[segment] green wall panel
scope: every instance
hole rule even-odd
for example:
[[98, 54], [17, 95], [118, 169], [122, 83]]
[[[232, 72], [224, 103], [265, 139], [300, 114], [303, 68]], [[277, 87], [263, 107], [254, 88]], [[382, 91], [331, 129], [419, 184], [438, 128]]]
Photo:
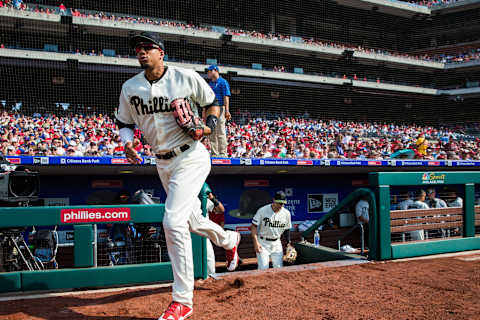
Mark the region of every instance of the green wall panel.
[[92, 248], [93, 234], [92, 225], [88, 224], [89, 225], [74, 225], [74, 267], [93, 267], [93, 246]]
[[[70, 223], [61, 223], [61, 211], [71, 209], [100, 208], [118, 208], [118, 205], [109, 205], [107, 206], [76, 206], [60, 207], [56, 206], [48, 207], [28, 207], [24, 208], [10, 207], [0, 209], [0, 228], [24, 226], [40, 226], [67, 225]], [[131, 222], [139, 223], [160, 222], [163, 220], [164, 208], [164, 204], [153, 204], [149, 205], [122, 205], [121, 208], [130, 208], [131, 212], [130, 221], [125, 221], [126, 223]], [[92, 223], [104, 224], [106, 222], [87, 222]]]
[[480, 249], [480, 237], [473, 237], [469, 238], [454, 239], [434, 241], [429, 241], [407, 244], [391, 245], [392, 258], [395, 259], [413, 257], [430, 255], [463, 251]]
[[465, 185], [464, 218], [464, 223], [463, 227], [464, 237], [475, 237], [475, 208], [474, 210], [475, 202], [475, 185], [470, 183]]
[[21, 291], [21, 272], [13, 272], [9, 273], [0, 273], [0, 292], [8, 292]]
[[[97, 223], [104, 224], [106, 221], [90, 222], [84, 223], [71, 223], [74, 227], [75, 238], [74, 257], [76, 267], [82, 267], [82, 269], [68, 269], [37, 271], [25, 271], [13, 273], [0, 273], [0, 292], [39, 290], [49, 290], [114, 286], [158, 282], [173, 281], [173, 275], [170, 263], [137, 264], [111, 267], [89, 268], [93, 266], [92, 229], [92, 224]], [[0, 208], [0, 228], [27, 226], [38, 226], [69, 225], [69, 223], [62, 223], [61, 210], [109, 208], [118, 208], [117, 204], [108, 206], [82, 206], [54, 207]], [[152, 205], [130, 205], [120, 206], [124, 208], [130, 208], [130, 220], [121, 222], [126, 223], [157, 223], [162, 221], [165, 209], [163, 204], [156, 204]], [[192, 235], [195, 278], [203, 278], [207, 277], [206, 258], [206, 240], [196, 235]], [[206, 184], [200, 195], [204, 216], [206, 213]]]
[[382, 185], [378, 187], [378, 201], [379, 205], [378, 216], [378, 237], [377, 235], [379, 250], [379, 254], [378, 256], [380, 260], [391, 259], [390, 243], [391, 245], [390, 212], [390, 190], [389, 186]]
[[157, 263], [153, 264], [145, 264], [81, 269], [72, 269], [50, 270], [38, 272], [34, 271], [22, 272], [22, 287], [24, 291], [35, 290], [50, 290], [76, 288], [90, 288], [111, 286], [137, 284], [158, 282], [173, 281], [173, 276], [170, 263]]

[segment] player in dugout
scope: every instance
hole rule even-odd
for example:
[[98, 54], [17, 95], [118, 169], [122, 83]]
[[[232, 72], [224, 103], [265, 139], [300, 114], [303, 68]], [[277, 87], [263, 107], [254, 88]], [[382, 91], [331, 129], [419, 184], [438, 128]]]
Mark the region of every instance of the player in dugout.
[[[409, 206], [408, 209], [429, 209], [429, 208], [428, 204], [424, 201], [426, 201], [426, 192], [422, 189], [420, 189], [416, 191], [415, 195], [415, 199], [414, 203]], [[415, 230], [410, 232], [411, 239], [412, 241], [421, 240], [425, 240], [425, 234], [424, 230]]]
[[275, 195], [272, 203], [259, 208], [252, 221], [251, 229], [251, 233], [255, 250], [256, 250], [258, 269], [269, 269], [270, 257], [272, 261], [273, 268], [278, 268], [283, 267], [283, 248], [280, 238], [284, 232], [289, 246], [291, 245], [290, 230], [292, 226], [291, 221], [291, 214], [284, 206], [287, 202], [285, 193], [279, 190]]
[[428, 188], [426, 192], [427, 196], [426, 202], [429, 207], [432, 208], [446, 208], [447, 206], [446, 202], [445, 201], [441, 199], [436, 197], [436, 192], [435, 188], [431, 187], [429, 188]]
[[400, 199], [402, 199], [402, 201], [398, 203], [397, 208], [399, 210], [408, 210], [410, 206], [414, 205], [414, 203], [415, 201], [411, 199], [410, 194], [408, 190], [406, 190], [400, 193]]

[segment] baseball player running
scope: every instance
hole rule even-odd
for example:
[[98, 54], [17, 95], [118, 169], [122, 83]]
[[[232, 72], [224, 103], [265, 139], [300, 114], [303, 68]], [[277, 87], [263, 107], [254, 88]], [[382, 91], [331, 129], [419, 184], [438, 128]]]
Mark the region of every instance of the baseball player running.
[[258, 210], [252, 221], [251, 232], [257, 257], [258, 269], [268, 269], [271, 257], [273, 268], [279, 268], [283, 266], [283, 249], [280, 237], [286, 231], [286, 236], [289, 246], [291, 243], [290, 235], [291, 223], [291, 216], [289, 210], [283, 206], [287, 203], [285, 193], [281, 191], [276, 193], [272, 204], [265, 205]]
[[[213, 243], [230, 251], [227, 257], [227, 269], [234, 270], [238, 263], [237, 247], [240, 240], [240, 233], [225, 231], [219, 226], [201, 215], [201, 207], [198, 195], [210, 171], [211, 166], [208, 150], [198, 141], [205, 135], [210, 134], [216, 125], [219, 114], [219, 108], [212, 90], [200, 75], [192, 70], [164, 65], [164, 44], [156, 33], [145, 32], [134, 36], [130, 40], [130, 46], [135, 49], [139, 63], [144, 70], [124, 83], [120, 94], [117, 121], [128, 160], [134, 164], [140, 163], [141, 159], [134, 148], [138, 142], [134, 140], [133, 129], [135, 125], [142, 131], [156, 156], [158, 173], [167, 195], [163, 223], [169, 256], [171, 261], [174, 279], [172, 290], [173, 301], [159, 319], [172, 320], [181, 320], [189, 318], [192, 314], [192, 305], [194, 282], [192, 248], [190, 231], [210, 239]], [[196, 104], [206, 109], [206, 127], [199, 121]]]

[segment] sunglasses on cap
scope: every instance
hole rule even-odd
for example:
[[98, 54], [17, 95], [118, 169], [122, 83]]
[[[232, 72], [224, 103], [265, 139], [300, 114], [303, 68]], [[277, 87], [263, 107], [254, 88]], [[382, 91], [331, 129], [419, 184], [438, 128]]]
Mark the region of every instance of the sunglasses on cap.
[[161, 49], [158, 45], [151, 43], [150, 43], [141, 42], [136, 45], [135, 50], [136, 54], [137, 54], [141, 51], [142, 47], [145, 51], [148, 51], [154, 49]]

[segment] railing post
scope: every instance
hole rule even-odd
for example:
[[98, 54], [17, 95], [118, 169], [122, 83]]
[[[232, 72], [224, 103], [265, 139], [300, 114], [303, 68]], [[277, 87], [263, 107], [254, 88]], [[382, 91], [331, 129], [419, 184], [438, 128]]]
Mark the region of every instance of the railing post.
[[376, 199], [377, 194], [370, 189], [369, 191], [370, 197], [369, 204], [370, 206], [369, 210], [368, 237], [367, 242], [369, 250], [368, 256], [370, 260], [378, 260], [381, 258], [379, 257], [378, 236], [379, 214], [378, 209], [378, 202]]
[[361, 254], [363, 257], [364, 253], [365, 246], [364, 237], [364, 228], [363, 224], [360, 224], [361, 232]]
[[97, 226], [95, 223], [93, 226], [93, 267], [98, 267], [98, 245], [97, 230]]
[[475, 237], [475, 208], [474, 210], [475, 202], [475, 194], [474, 196], [475, 190], [473, 183], [465, 184], [465, 200], [464, 205], [463, 234], [464, 237]]
[[378, 219], [377, 217], [378, 224], [378, 228], [379, 254], [379, 258], [382, 260], [391, 259], [391, 233], [390, 210], [390, 185], [379, 185], [378, 188]]

